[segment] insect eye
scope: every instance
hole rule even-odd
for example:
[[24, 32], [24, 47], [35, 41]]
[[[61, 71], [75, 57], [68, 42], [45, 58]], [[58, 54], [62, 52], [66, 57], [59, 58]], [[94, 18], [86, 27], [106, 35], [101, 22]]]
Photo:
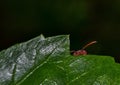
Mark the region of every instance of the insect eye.
[[78, 51], [74, 52], [74, 55], [79, 55], [80, 53], [81, 52]]
[[85, 50], [81, 50], [81, 55], [87, 55], [87, 51]]
[[78, 56], [81, 55], [82, 51], [80, 50], [77, 51], [73, 53], [74, 56]]
[[87, 55], [87, 52], [84, 50], [79, 50], [75, 52], [72, 54], [75, 56], [83, 55]]

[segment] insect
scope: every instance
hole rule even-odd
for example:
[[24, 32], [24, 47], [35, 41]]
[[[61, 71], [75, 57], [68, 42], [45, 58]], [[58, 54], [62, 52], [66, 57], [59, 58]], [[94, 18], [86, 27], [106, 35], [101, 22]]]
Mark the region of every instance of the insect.
[[83, 55], [87, 55], [87, 51], [84, 49], [91, 45], [97, 43], [97, 41], [93, 41], [87, 44], [80, 50], [75, 51], [71, 51], [71, 53], [75, 56]]

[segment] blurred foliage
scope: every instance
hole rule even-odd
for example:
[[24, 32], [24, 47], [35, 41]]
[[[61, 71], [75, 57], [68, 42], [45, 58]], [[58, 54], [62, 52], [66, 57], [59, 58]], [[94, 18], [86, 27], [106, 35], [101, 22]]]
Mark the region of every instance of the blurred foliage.
[[[19, 0], [21, 1], [13, 0], [3, 0], [5, 1], [0, 1], [2, 2], [0, 6], [1, 11], [0, 16], [0, 39], [1, 37], [0, 48], [1, 50], [10, 46], [16, 43], [24, 41], [36, 36], [42, 33], [43, 34], [47, 36], [51, 36], [61, 34], [70, 34], [71, 36], [71, 49], [79, 49], [86, 43], [93, 40], [97, 40], [99, 42], [98, 43], [94, 48], [90, 47], [88, 51], [93, 53], [100, 54], [110, 55], [119, 58], [120, 54], [119, 53], [120, 47], [119, 42], [120, 44], [120, 37], [119, 39], [120, 33], [120, 28], [119, 30], [120, 24], [119, 25], [120, 15], [120, 1], [118, 0], [113, 0], [115, 1], [109, 0], [80, 0], [69, 0], [64, 1], [58, 0], [57, 1], [53, 0], [52, 1], [46, 0]], [[92, 49], [95, 50], [94, 52], [90, 50]]]

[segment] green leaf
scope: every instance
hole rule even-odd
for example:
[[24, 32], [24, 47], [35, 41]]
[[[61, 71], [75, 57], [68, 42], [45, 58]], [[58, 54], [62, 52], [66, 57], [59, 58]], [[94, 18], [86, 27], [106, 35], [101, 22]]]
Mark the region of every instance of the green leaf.
[[67, 35], [63, 35], [45, 38], [43, 37], [45, 36], [41, 35], [24, 43], [17, 44], [7, 49], [0, 52], [0, 85], [120, 85], [120, 65], [116, 63], [115, 62], [113, 58], [113, 57], [108, 56], [92, 55], [79, 56], [77, 57], [70, 55], [69, 46], [69, 36]]
[[113, 58], [109, 56], [105, 56], [91, 55], [88, 55], [84, 56], [80, 56], [75, 58], [74, 59], [72, 55], [71, 58], [66, 64], [67, 73], [68, 81], [67, 85], [120, 85], [120, 65], [116, 63], [115, 62]]
[[[46, 38], [46, 39], [41, 35], [42, 36], [38, 36], [38, 37], [28, 41], [29, 42], [20, 43], [22, 44], [17, 44], [7, 49], [0, 52], [0, 85], [20, 85], [28, 79], [29, 79], [32, 74], [38, 69], [40, 69], [51, 59], [56, 59], [64, 55], [68, 54], [69, 46], [69, 41], [68, 36], [64, 35], [52, 37]], [[37, 76], [36, 78], [33, 79], [37, 79]], [[39, 82], [36, 83], [40, 83], [40, 80]], [[35, 81], [30, 81], [33, 82]]]

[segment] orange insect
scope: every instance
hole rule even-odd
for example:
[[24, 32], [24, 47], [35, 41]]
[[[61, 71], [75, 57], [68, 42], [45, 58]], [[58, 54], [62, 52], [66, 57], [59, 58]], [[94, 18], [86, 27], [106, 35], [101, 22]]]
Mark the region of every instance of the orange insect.
[[97, 43], [97, 41], [93, 41], [89, 43], [84, 46], [81, 50], [75, 51], [71, 51], [71, 53], [75, 56], [83, 55], [87, 55], [87, 51], [84, 49], [91, 45]]

